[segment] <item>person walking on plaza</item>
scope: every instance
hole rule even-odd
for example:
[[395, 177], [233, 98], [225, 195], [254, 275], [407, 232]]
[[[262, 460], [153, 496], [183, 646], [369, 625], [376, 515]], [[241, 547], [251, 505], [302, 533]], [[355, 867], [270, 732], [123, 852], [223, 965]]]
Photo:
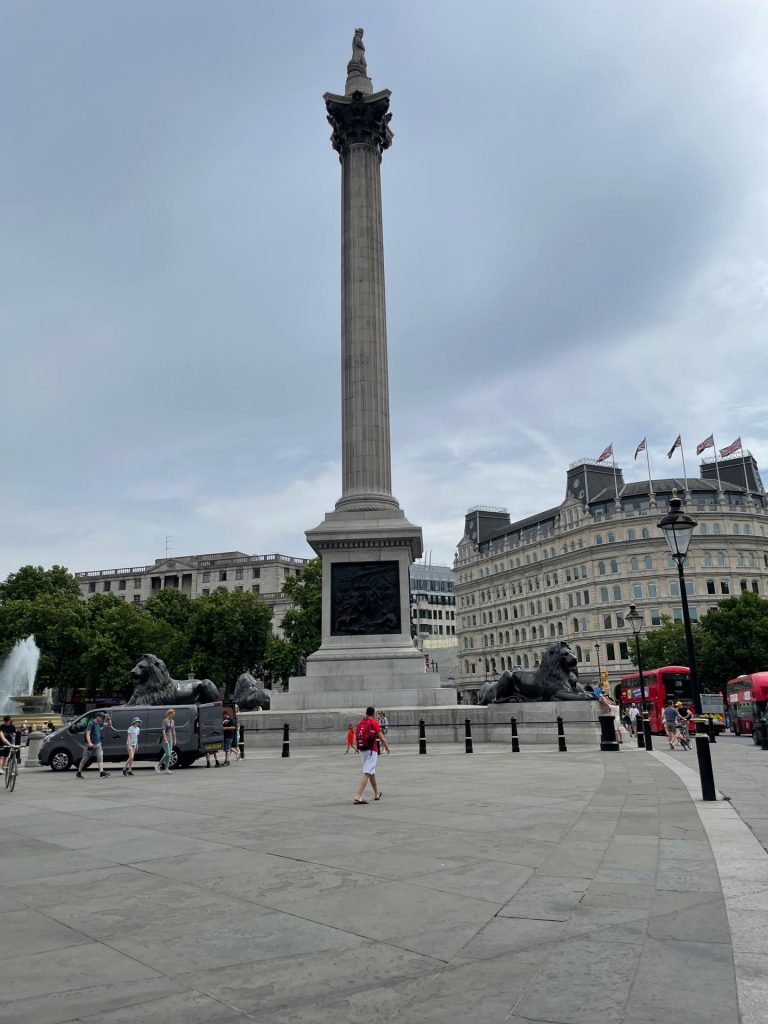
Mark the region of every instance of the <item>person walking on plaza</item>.
[[677, 733], [677, 723], [678, 713], [670, 698], [663, 710], [663, 722], [671, 751], [674, 750]]
[[638, 729], [638, 718], [640, 714], [639, 710], [633, 702], [629, 709], [628, 714], [630, 721], [630, 731], [632, 736], [636, 736]]
[[173, 749], [176, 744], [175, 713], [174, 709], [168, 709], [161, 727], [161, 739], [164, 750], [159, 762], [155, 767], [155, 771], [159, 773], [171, 774], [171, 765], [173, 753]]
[[231, 763], [231, 757], [233, 750], [237, 750], [235, 743], [237, 728], [236, 722], [229, 712], [225, 711], [223, 717], [223, 736], [224, 766], [229, 766]]
[[85, 733], [85, 749], [75, 777], [81, 780], [83, 779], [83, 772], [94, 758], [96, 759], [100, 778], [108, 778], [111, 773], [104, 771], [104, 765], [102, 739], [103, 726], [110, 724], [110, 719], [104, 712], [98, 711], [88, 723]]
[[613, 715], [616, 738], [618, 743], [623, 743], [621, 725], [620, 708], [607, 689], [602, 691], [599, 700], [601, 710], [600, 713], [604, 715], [609, 714]]
[[346, 744], [345, 755], [349, 753], [350, 750], [355, 751], [355, 732], [353, 724], [351, 722], [348, 726], [346, 736]]
[[369, 706], [366, 710], [365, 717], [359, 721], [355, 733], [356, 745], [361, 757], [363, 772], [363, 776], [354, 799], [356, 805], [369, 803], [363, 797], [366, 785], [370, 784], [373, 790], [375, 801], [379, 801], [383, 794], [378, 787], [375, 773], [378, 756], [377, 749], [379, 745], [386, 753], [390, 753], [388, 745], [382, 733], [380, 724], [375, 717], [375, 707]]
[[133, 718], [127, 732], [126, 740], [127, 758], [126, 763], [122, 770], [123, 776], [133, 776], [133, 764], [138, 745], [140, 731], [142, 723], [138, 716]]

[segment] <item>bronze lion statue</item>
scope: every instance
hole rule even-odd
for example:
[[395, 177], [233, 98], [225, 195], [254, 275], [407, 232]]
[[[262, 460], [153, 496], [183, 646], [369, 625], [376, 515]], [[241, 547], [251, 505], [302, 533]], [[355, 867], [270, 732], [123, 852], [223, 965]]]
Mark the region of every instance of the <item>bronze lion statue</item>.
[[131, 671], [131, 679], [134, 685], [134, 691], [127, 703], [131, 705], [165, 705], [203, 703], [210, 703], [220, 700], [219, 691], [212, 681], [195, 679], [175, 680], [171, 678], [164, 662], [153, 654], [145, 654]]
[[233, 699], [240, 711], [247, 711], [259, 709], [270, 710], [271, 691], [263, 687], [263, 680], [257, 679], [249, 671], [240, 675], [236, 683]]
[[505, 671], [495, 683], [485, 683], [478, 693], [478, 704], [543, 701], [595, 700], [594, 695], [585, 689], [578, 679], [577, 659], [568, 643], [558, 642], [547, 648], [538, 669]]

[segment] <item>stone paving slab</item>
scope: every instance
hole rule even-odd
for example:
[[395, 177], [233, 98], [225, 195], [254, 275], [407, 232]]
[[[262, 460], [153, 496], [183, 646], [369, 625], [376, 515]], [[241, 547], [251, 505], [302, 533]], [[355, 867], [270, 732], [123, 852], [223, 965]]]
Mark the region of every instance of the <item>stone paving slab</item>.
[[[369, 1016], [401, 1024], [462, 1021], [597, 1024], [739, 1020], [734, 952], [745, 1024], [755, 1024], [765, 1003], [768, 873], [754, 850], [732, 842], [727, 823], [715, 819], [706, 830], [685, 782], [661, 759], [640, 751], [525, 751], [519, 755], [478, 745], [470, 758], [459, 748], [435, 748], [424, 758], [403, 749], [379, 761], [383, 801], [355, 808], [350, 801], [360, 773], [358, 759], [317, 747], [286, 759], [269, 753], [255, 755], [226, 772], [197, 768], [161, 778], [144, 768], [133, 779], [83, 780], [33, 769], [23, 771], [15, 795], [3, 795], [0, 898], [13, 938], [12, 956], [0, 958], [0, 1021], [32, 1020], [39, 1024], [153, 1024], [259, 1020], [268, 1024], [350, 1022]], [[701, 977], [713, 993], [702, 1007]], [[730, 912], [743, 902], [738, 926]]]

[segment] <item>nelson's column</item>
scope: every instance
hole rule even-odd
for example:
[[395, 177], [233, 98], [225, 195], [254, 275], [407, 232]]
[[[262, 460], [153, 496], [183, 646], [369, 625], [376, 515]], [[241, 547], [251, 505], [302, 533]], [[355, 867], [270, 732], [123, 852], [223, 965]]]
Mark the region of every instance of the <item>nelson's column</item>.
[[332, 132], [331, 141], [340, 158], [342, 179], [341, 294], [342, 495], [320, 525], [306, 532], [309, 543], [322, 560], [322, 643], [320, 649], [308, 658], [306, 676], [289, 680], [289, 693], [277, 695], [276, 708], [283, 709], [419, 706], [452, 703], [450, 691], [434, 687], [435, 676], [424, 672], [423, 660], [411, 639], [409, 599], [409, 566], [422, 552], [422, 530], [408, 521], [392, 493], [384, 269], [380, 169], [382, 154], [391, 144], [389, 89], [375, 92], [367, 71], [362, 29], [355, 31], [344, 96], [326, 92], [324, 99]]

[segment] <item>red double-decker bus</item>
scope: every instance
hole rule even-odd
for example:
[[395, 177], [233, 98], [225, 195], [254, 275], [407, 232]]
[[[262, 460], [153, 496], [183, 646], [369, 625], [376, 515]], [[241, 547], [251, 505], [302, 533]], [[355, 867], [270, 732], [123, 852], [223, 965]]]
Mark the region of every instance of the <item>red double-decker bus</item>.
[[[694, 711], [689, 667], [684, 666], [667, 666], [655, 669], [642, 671], [646, 706], [649, 713], [649, 722], [653, 733], [664, 733], [662, 711], [668, 699], [680, 702]], [[640, 673], [636, 673], [622, 677], [620, 685], [616, 687], [616, 697], [624, 709], [634, 702], [641, 709], [643, 698], [640, 677]]]
[[768, 709], [768, 672], [764, 671], [740, 676], [727, 682], [727, 701], [733, 730], [736, 735], [752, 735], [755, 743], [760, 743], [754, 724]]

